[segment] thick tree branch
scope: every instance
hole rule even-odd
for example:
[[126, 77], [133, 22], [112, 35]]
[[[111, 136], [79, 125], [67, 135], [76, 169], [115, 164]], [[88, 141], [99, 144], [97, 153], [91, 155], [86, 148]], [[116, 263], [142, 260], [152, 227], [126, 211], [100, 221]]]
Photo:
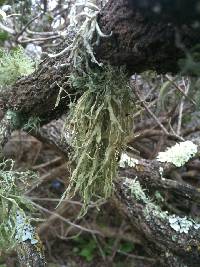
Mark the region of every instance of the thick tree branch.
[[[108, 34], [112, 32], [111, 38], [103, 38], [95, 48], [96, 57], [101, 61], [105, 61], [111, 64], [119, 66], [125, 65], [130, 72], [139, 72], [150, 69], [154, 69], [160, 72], [178, 72], [178, 59], [185, 57], [185, 48], [189, 49], [196, 45], [200, 41], [198, 28], [192, 28], [187, 25], [181, 26], [179, 29], [171, 23], [166, 23], [161, 17], [159, 22], [153, 20], [149, 21], [142, 13], [129, 7], [127, 0], [110, 0], [104, 8], [99, 16], [98, 22], [100, 27], [103, 32]], [[28, 117], [33, 116], [38, 116], [44, 119], [44, 122], [57, 117], [64, 112], [69, 101], [68, 97], [62, 98], [64, 90], [69, 93], [75, 93], [69, 87], [67, 82], [69, 73], [68, 60], [68, 55], [66, 54], [54, 59], [45, 59], [39, 66], [37, 71], [28, 77], [25, 77], [16, 82], [12, 87], [0, 92], [0, 98], [4, 103], [6, 109], [10, 109], [19, 112]], [[55, 107], [56, 100], [60, 91], [62, 91], [60, 105]]]
[[138, 232], [143, 233], [144, 240], [144, 244], [146, 243], [151, 253], [157, 254], [159, 265], [160, 266], [180, 267], [185, 266], [198, 266], [200, 258], [199, 250], [199, 246], [200, 238], [199, 229], [195, 229], [195, 227], [191, 227], [189, 233], [184, 233], [176, 232], [170, 225], [169, 217], [167, 216], [165, 217], [161, 212], [157, 210], [156, 206], [148, 206], [144, 199], [140, 199], [140, 197], [137, 199], [131, 191], [129, 185], [125, 179], [120, 179], [116, 184], [116, 195], [119, 202], [119, 206], [129, 219], [133, 227], [137, 229]]
[[[104, 8], [99, 18], [99, 23], [102, 31], [106, 33], [113, 33], [110, 39], [102, 39], [98, 48], [96, 48], [96, 52], [99, 59], [106, 59], [110, 64], [119, 65], [126, 65], [131, 72], [140, 72], [149, 69], [153, 69], [163, 73], [170, 72], [177, 72], [179, 68], [178, 65], [178, 60], [184, 57], [184, 53], [183, 49], [189, 49], [197, 44], [200, 40], [198, 33], [200, 30], [192, 28], [188, 22], [178, 28], [174, 22], [177, 17], [173, 17], [173, 22], [167, 21], [161, 14], [157, 19], [149, 18], [147, 11], [151, 14], [152, 10], [148, 8], [145, 13], [138, 7], [140, 1], [133, 1], [133, 7], [131, 8], [126, 0], [121, 0], [117, 1], [111, 0]], [[153, 1], [147, 1], [150, 6]], [[171, 8], [171, 15], [175, 11]], [[179, 13], [183, 11], [179, 9]], [[191, 17], [194, 14], [190, 13]]]

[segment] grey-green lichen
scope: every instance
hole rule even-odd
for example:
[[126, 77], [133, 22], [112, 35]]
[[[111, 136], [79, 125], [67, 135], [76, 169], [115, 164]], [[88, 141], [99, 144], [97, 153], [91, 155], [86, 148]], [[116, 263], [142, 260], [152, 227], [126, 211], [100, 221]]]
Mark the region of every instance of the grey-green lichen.
[[117, 177], [118, 159], [125, 146], [127, 141], [131, 134], [133, 129], [133, 124], [132, 115], [134, 111], [134, 106], [133, 95], [128, 83], [128, 77], [124, 68], [106, 66], [101, 68], [97, 67], [96, 69], [89, 71], [81, 76], [77, 75], [70, 77], [71, 85], [78, 90], [82, 90], [83, 94], [79, 99], [75, 106], [71, 106], [68, 125], [73, 129], [72, 147], [74, 152], [72, 161], [76, 163], [76, 167], [72, 174], [67, 192], [67, 196], [71, 192], [73, 196], [78, 191], [82, 197], [85, 207], [92, 201], [96, 201], [103, 198], [104, 199], [110, 197], [113, 191], [113, 179]]
[[160, 152], [157, 157], [157, 160], [161, 162], [166, 162], [171, 163], [178, 167], [181, 167], [193, 157], [194, 157], [197, 152], [197, 145], [195, 144], [191, 141], [184, 141], [186, 142], [181, 142], [176, 144], [170, 148], [169, 148], [164, 152]]
[[18, 209], [16, 216], [16, 230], [15, 239], [19, 242], [24, 242], [28, 240], [30, 241], [32, 245], [38, 243], [38, 239], [36, 237], [36, 232], [34, 228], [30, 223], [30, 221], [27, 216], [25, 216], [24, 212], [22, 212], [19, 210]]
[[145, 204], [145, 208], [144, 213], [147, 219], [149, 219], [151, 215], [152, 216], [162, 219], [164, 219], [166, 223], [168, 223], [172, 229], [178, 233], [182, 233], [187, 234], [191, 230], [199, 230], [200, 228], [200, 224], [196, 222], [191, 218], [186, 217], [181, 217], [173, 214], [171, 215], [168, 214], [168, 211], [162, 211], [160, 207], [153, 202], [145, 193], [144, 188], [143, 190], [137, 178], [135, 180], [127, 178], [126, 177], [125, 184], [130, 188], [131, 192], [131, 194], [136, 200], [141, 201]]
[[32, 206], [28, 199], [23, 196], [23, 192], [25, 191], [29, 184], [32, 179], [36, 177], [36, 175], [28, 171], [26, 172], [19, 172], [14, 169], [14, 162], [10, 160], [6, 160], [0, 164], [0, 215], [1, 213], [0, 220], [0, 249], [4, 250], [11, 249], [16, 245], [18, 241], [24, 240], [25, 236], [23, 230], [20, 237], [19, 230], [21, 226], [22, 230], [22, 225], [20, 226], [21, 223], [18, 216], [20, 213], [20, 217], [26, 218], [27, 225], [29, 221], [27, 214], [32, 208]]

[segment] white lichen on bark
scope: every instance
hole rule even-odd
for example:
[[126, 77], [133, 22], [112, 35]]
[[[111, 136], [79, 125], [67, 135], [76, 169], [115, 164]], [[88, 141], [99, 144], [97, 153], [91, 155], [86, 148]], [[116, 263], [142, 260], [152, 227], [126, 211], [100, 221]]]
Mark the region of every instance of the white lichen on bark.
[[128, 154], [122, 153], [120, 160], [119, 165], [121, 168], [124, 168], [128, 166], [129, 167], [133, 167], [133, 168], [138, 164], [138, 160], [127, 155]]
[[176, 232], [188, 234], [189, 230], [192, 230], [193, 227], [196, 231], [197, 230], [200, 228], [200, 224], [197, 223], [193, 220], [189, 218], [185, 217], [181, 217], [174, 215], [170, 215], [168, 219], [170, 224], [170, 227], [176, 231]]
[[32, 245], [38, 243], [38, 238], [37, 240], [35, 230], [34, 228], [30, 223], [22, 212], [18, 211], [16, 217], [16, 233], [15, 238], [20, 242], [24, 242], [28, 240], [30, 241]]
[[184, 141], [186, 142], [181, 142], [176, 144], [170, 148], [169, 148], [164, 152], [160, 152], [157, 157], [157, 160], [161, 162], [166, 162], [174, 164], [177, 167], [181, 167], [193, 157], [194, 157], [197, 152], [197, 145], [195, 144], [191, 141]]

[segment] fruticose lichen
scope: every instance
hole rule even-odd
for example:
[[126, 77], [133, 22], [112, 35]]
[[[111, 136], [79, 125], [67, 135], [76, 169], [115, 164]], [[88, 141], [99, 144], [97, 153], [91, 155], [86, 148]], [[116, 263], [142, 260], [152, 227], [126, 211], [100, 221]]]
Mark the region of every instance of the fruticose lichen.
[[113, 179], [117, 176], [118, 160], [133, 129], [132, 115], [134, 111], [134, 104], [132, 92], [128, 85], [128, 77], [123, 68], [115, 68], [110, 66], [106, 66], [89, 72], [77, 77], [71, 77], [71, 84], [76, 89], [84, 92], [74, 107], [72, 106], [70, 112], [68, 125], [72, 125], [73, 131], [72, 145], [74, 152], [72, 160], [76, 163], [76, 167], [72, 174], [67, 194], [79, 192], [83, 199], [85, 207], [89, 204], [90, 200], [98, 200], [101, 198], [107, 198], [111, 196], [113, 187]]
[[160, 152], [157, 157], [157, 160], [161, 162], [166, 162], [171, 163], [178, 167], [181, 167], [193, 157], [194, 157], [197, 152], [197, 145], [190, 141], [184, 141], [186, 142], [181, 142], [176, 144], [170, 148], [169, 148], [164, 152]]
[[[89, 1], [87, 1], [82, 5], [84, 12], [78, 14], [77, 6], [73, 6], [70, 15], [70, 23], [68, 31], [72, 26], [76, 33], [73, 37], [69, 45], [59, 53], [54, 55], [48, 55], [51, 57], [56, 57], [66, 53], [70, 63], [71, 73], [69, 79], [70, 86], [74, 88], [81, 95], [76, 104], [70, 104], [70, 111], [68, 123], [73, 133], [71, 145], [73, 149], [72, 161], [76, 166], [72, 173], [69, 186], [61, 200], [66, 196], [74, 196], [75, 193], [79, 192], [83, 200], [84, 206], [83, 210], [87, 210], [88, 205], [90, 201], [98, 201], [110, 197], [113, 190], [113, 179], [116, 177], [118, 165], [118, 159], [125, 146], [127, 139], [130, 135], [133, 129], [132, 115], [134, 110], [134, 106], [133, 94], [129, 86], [129, 78], [124, 67], [117, 67], [105, 66], [95, 58], [95, 54], [92, 47], [99, 42], [99, 38], [107, 38], [111, 35], [106, 35], [101, 32], [98, 23], [98, 16], [100, 9]], [[81, 15], [81, 20], [76, 19]]]

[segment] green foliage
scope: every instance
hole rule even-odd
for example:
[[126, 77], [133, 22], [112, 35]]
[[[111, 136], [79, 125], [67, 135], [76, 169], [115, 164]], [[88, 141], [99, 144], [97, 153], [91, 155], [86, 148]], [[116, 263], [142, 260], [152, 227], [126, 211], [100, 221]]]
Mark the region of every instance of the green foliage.
[[122, 68], [112, 68], [107, 66], [101, 69], [96, 69], [96, 72], [91, 72], [80, 77], [71, 76], [71, 84], [84, 92], [78, 101], [75, 107], [72, 107], [69, 118], [71, 125], [73, 125], [73, 138], [72, 145], [74, 152], [72, 160], [76, 163], [76, 167], [72, 174], [69, 186], [65, 194], [72, 193], [73, 196], [79, 190], [84, 202], [85, 209], [91, 200], [97, 200], [100, 198], [108, 198], [112, 193], [112, 183], [117, 173], [118, 159], [122, 150], [126, 144], [127, 139], [132, 132], [133, 126], [132, 116], [134, 109], [133, 98], [131, 90], [128, 85], [128, 79], [126, 74]]
[[32, 60], [25, 54], [23, 49], [20, 47], [10, 52], [7, 52], [3, 50], [0, 50], [0, 85], [3, 86], [10, 85], [14, 83], [19, 77], [24, 76], [31, 74], [34, 70], [34, 64]]
[[[29, 172], [18, 172], [13, 170], [13, 161], [8, 160], [0, 164], [0, 215], [1, 213], [0, 220], [0, 250], [12, 249], [16, 244], [17, 240], [15, 239], [17, 234], [16, 229], [20, 227], [17, 224], [17, 215], [19, 214], [25, 218], [27, 218], [25, 212], [31, 209], [31, 206], [28, 200], [22, 194], [26, 189], [28, 185], [29, 179], [33, 178], [36, 176]], [[28, 224], [28, 218], [27, 221]]]
[[9, 37], [8, 33], [4, 31], [0, 31], [0, 42], [3, 42], [9, 38]]
[[76, 237], [74, 241], [75, 241], [75, 246], [74, 251], [77, 255], [82, 256], [85, 260], [89, 262], [92, 261], [95, 256], [97, 248], [97, 244], [94, 239], [90, 238], [91, 239], [85, 238], [85, 239], [81, 237]]
[[115, 247], [116, 245], [116, 240], [112, 238], [108, 239], [104, 247], [103, 246], [103, 250], [106, 256], [107, 255], [112, 255], [113, 251], [113, 246], [118, 251], [125, 253], [130, 253], [134, 250], [135, 246], [132, 242], [127, 241], [123, 241], [119, 242], [118, 246], [117, 247], [117, 248]]
[[125, 253], [131, 253], [134, 249], [135, 247], [133, 243], [126, 241], [128, 242], [122, 242], [120, 245], [119, 250]]
[[74, 247], [73, 252], [77, 255], [83, 257], [86, 261], [91, 262], [96, 256], [100, 255], [99, 252], [105, 256], [109, 256], [113, 254], [113, 248], [120, 252], [125, 253], [130, 253], [134, 251], [135, 247], [135, 246], [132, 242], [126, 241], [121, 241], [117, 244], [117, 248], [116, 245], [116, 239], [112, 238], [106, 239], [104, 245], [101, 249], [101, 253], [100, 251], [97, 243], [94, 238], [86, 236], [79, 236], [75, 238], [74, 237], [73, 243], [74, 241]]

